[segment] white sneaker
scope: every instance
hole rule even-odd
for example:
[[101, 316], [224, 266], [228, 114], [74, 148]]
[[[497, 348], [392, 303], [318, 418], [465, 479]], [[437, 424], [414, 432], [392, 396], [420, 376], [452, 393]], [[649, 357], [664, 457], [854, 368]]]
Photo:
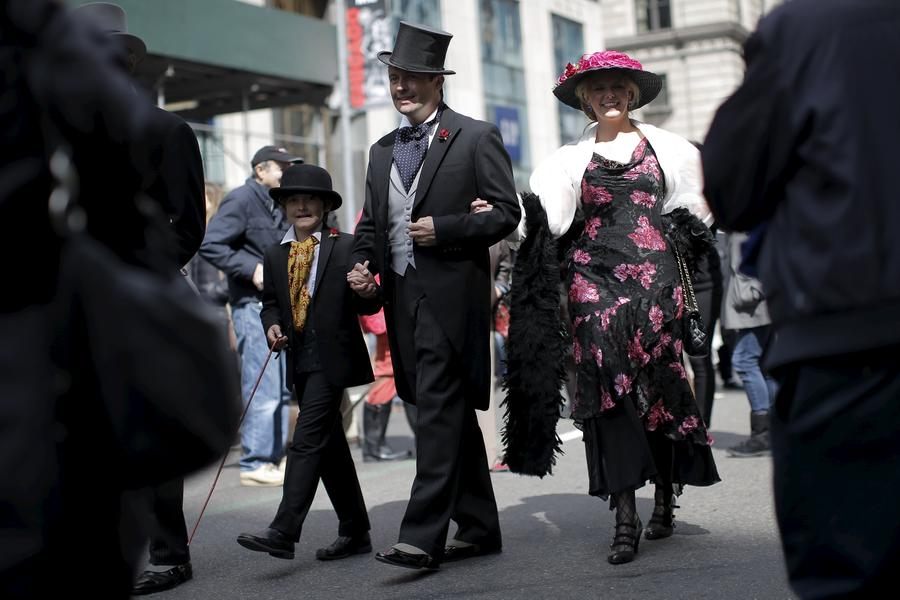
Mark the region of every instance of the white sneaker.
[[283, 485], [284, 478], [284, 474], [275, 464], [265, 464], [252, 471], [241, 471], [240, 476], [241, 485], [248, 486], [278, 486]]

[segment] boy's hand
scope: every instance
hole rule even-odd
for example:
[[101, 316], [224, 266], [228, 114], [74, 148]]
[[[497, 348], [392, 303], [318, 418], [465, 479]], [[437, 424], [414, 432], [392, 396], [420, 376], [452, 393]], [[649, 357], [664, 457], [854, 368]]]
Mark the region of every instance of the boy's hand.
[[351, 290], [363, 298], [371, 299], [377, 296], [377, 284], [373, 275], [368, 269], [369, 262], [368, 260], [363, 264], [356, 263], [353, 268], [347, 275], [347, 280]]
[[267, 332], [267, 338], [270, 348], [274, 351], [279, 351], [287, 345], [288, 339], [282, 332], [281, 327], [277, 324], [273, 324]]

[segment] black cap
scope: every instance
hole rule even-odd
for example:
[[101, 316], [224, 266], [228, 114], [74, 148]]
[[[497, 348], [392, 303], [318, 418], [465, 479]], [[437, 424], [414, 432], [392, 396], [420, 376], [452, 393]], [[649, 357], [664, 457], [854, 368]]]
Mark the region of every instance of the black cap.
[[280, 187], [269, 189], [269, 195], [277, 202], [282, 202], [286, 197], [296, 194], [308, 194], [319, 197], [326, 201], [330, 202], [330, 210], [334, 210], [340, 207], [342, 203], [342, 197], [333, 190], [332, 179], [330, 175], [324, 168], [309, 164], [293, 165], [283, 171]]
[[272, 145], [268, 145], [259, 149], [254, 155], [251, 161], [251, 166], [254, 167], [259, 164], [270, 160], [285, 163], [302, 163], [304, 158], [290, 155], [285, 148]]

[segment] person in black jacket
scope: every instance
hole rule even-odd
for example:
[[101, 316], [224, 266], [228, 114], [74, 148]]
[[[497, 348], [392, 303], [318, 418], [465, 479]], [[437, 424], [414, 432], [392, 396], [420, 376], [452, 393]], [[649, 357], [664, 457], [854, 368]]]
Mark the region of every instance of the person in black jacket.
[[[168, 262], [183, 270], [199, 248], [206, 228], [203, 165], [198, 143], [191, 127], [181, 117], [153, 106], [147, 116], [147, 127], [144, 135], [132, 143], [131, 152], [141, 176], [141, 192], [150, 201], [145, 208], [159, 213], [161, 221], [167, 224], [160, 232], [158, 247]], [[192, 578], [187, 530], [183, 512], [183, 479], [178, 478], [149, 488], [147, 497], [149, 516], [147, 527], [150, 533], [150, 568], [137, 577], [133, 594], [146, 594], [168, 589]], [[113, 41], [118, 49], [116, 60], [121, 69], [131, 75], [146, 53], [146, 45], [140, 38], [127, 32], [125, 11], [112, 3], [96, 2], [79, 6], [72, 11], [75, 17], [94, 26]], [[137, 246], [135, 251], [139, 256], [147, 252]], [[144, 499], [134, 499], [138, 504]]]
[[[2, 344], [0, 467], [0, 598], [60, 597], [79, 585], [104, 598], [128, 598], [145, 537], [136, 527], [120, 528], [123, 516], [131, 526], [134, 506], [123, 500], [124, 492], [180, 477], [203, 466], [227, 449], [238, 419], [237, 404], [220, 401], [215, 414], [206, 414], [211, 397], [238, 389], [219, 353], [203, 353], [211, 381], [173, 407], [169, 395], [157, 393], [162, 387], [131, 379], [138, 369], [105, 369], [99, 339], [113, 327], [124, 333], [141, 320], [146, 308], [119, 304], [120, 297], [98, 299], [83, 290], [101, 278], [105, 290], [121, 291], [109, 273], [135, 275], [151, 298], [176, 290], [187, 286], [169, 285], [177, 268], [173, 253], [155, 234], [166, 229], [165, 212], [149, 202], [137, 147], [153, 142], [152, 106], [134, 92], [127, 74], [113, 63], [123, 55], [114, 35], [66, 12], [59, 3], [42, 0], [8, 0], [0, 5], [0, 59], [5, 85], [0, 93], [0, 131], [4, 140], [0, 154], [0, 244], [6, 256], [17, 257], [28, 246], [28, 260], [12, 259], [8, 275], [15, 281], [37, 281], [4, 295], [0, 307], [0, 328], [12, 343]], [[150, 365], [138, 373], [161, 379], [178, 370], [147, 355]], [[185, 344], [180, 331], [167, 332], [178, 358], [191, 358], [195, 346]], [[101, 328], [90, 314], [111, 307], [115, 312]], [[74, 218], [58, 220], [60, 198], [67, 198]], [[195, 330], [190, 306], [178, 319]], [[91, 260], [73, 264], [70, 249]], [[137, 340], [128, 349], [150, 348]], [[97, 265], [106, 269], [95, 279]]]
[[278, 243], [289, 226], [281, 209], [268, 194], [269, 190], [279, 186], [283, 171], [293, 162], [302, 162], [301, 158], [290, 155], [284, 148], [268, 145], [259, 149], [251, 160], [252, 175], [245, 183], [225, 196], [215, 216], [211, 219], [199, 255], [225, 273], [228, 283], [233, 324], [241, 361], [241, 382], [243, 402], [247, 404], [259, 376], [263, 373], [254, 397], [247, 410], [241, 429], [240, 483], [249, 486], [276, 486], [282, 484], [284, 476], [281, 466], [287, 441], [290, 393], [286, 384], [287, 364], [282, 354], [263, 372], [263, 366], [268, 350], [264, 333], [259, 331], [258, 322], [262, 307], [261, 294], [264, 284], [263, 256], [267, 248]]
[[283, 208], [292, 225], [280, 243], [265, 251], [262, 324], [268, 342], [274, 350], [287, 349], [289, 385], [296, 389], [299, 411], [293, 440], [288, 449], [282, 501], [269, 528], [258, 533], [239, 534], [237, 543], [251, 550], [265, 552], [277, 558], [293, 559], [295, 546], [321, 478], [339, 519], [338, 537], [333, 544], [316, 552], [318, 560], [333, 560], [371, 551], [368, 516], [342, 423], [340, 407], [344, 388], [371, 383], [374, 379], [357, 314], [372, 314], [380, 310], [380, 301], [362, 299], [351, 291], [345, 276], [352, 265], [353, 235], [323, 226], [326, 212], [337, 209], [343, 203], [339, 194], [333, 191], [331, 177], [323, 168], [313, 165], [296, 165], [285, 170], [281, 186], [268, 192]]
[[770, 419], [776, 510], [790, 583], [800, 598], [862, 598], [893, 587], [900, 564], [900, 368], [900, 238], [895, 234], [900, 215], [897, 193], [898, 135], [900, 131], [900, 4], [893, 0], [794, 0], [781, 6], [765, 17], [744, 47], [747, 69], [743, 84], [718, 110], [703, 148], [705, 191], [717, 220], [726, 229], [749, 232], [754, 247], [745, 250], [742, 270], [761, 279], [772, 321], [772, 336], [763, 360], [781, 386]]

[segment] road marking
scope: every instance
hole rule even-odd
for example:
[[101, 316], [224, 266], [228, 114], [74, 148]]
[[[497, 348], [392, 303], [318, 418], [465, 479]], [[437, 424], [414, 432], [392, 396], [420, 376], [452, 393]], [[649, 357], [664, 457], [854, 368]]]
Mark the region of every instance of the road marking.
[[577, 429], [561, 434], [560, 438], [563, 442], [572, 441], [570, 440], [580, 439], [583, 435], [582, 431]]

